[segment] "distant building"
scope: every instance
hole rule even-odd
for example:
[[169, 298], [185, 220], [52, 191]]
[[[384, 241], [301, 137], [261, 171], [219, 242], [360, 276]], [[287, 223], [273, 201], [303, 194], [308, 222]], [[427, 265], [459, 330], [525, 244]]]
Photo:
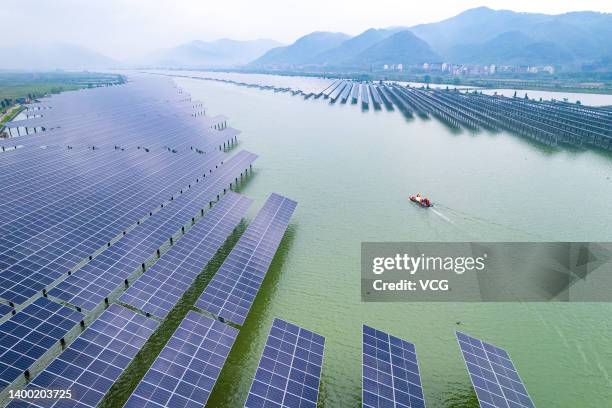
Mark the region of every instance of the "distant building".
[[542, 71], [547, 72], [549, 74], [554, 74], [555, 70], [553, 66], [547, 65], [542, 68]]
[[389, 65], [388, 64], [384, 64], [383, 66], [383, 70], [388, 70], [389, 69]]
[[428, 71], [429, 69], [429, 65], [428, 63], [424, 63], [423, 66], [423, 70]]
[[403, 69], [403, 64], [399, 63], [401, 64], [397, 64], [397, 70], [402, 71]]

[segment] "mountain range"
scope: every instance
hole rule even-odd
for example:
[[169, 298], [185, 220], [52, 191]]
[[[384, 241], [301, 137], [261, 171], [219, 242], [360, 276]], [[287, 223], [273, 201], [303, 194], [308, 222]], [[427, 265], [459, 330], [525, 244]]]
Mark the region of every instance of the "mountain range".
[[0, 47], [0, 54], [2, 57], [0, 60], [0, 69], [10, 70], [13, 69], [17, 70], [21, 69], [36, 70], [52, 70], [57, 68], [76, 69], [86, 69], [112, 66], [118, 64], [118, 62], [101, 54], [84, 47], [71, 44], [59, 43], [51, 44], [33, 44], [17, 46]]
[[273, 40], [240, 41], [225, 39], [209, 42], [195, 41], [156, 51], [145, 56], [127, 61], [117, 61], [83, 47], [67, 44], [50, 44], [1, 48], [0, 69], [22, 69], [39, 70], [59, 68], [79, 68], [83, 69], [117, 67], [194, 68], [229, 68], [242, 67], [262, 69], [270, 68], [301, 69], [366, 69], [384, 64], [403, 64], [407, 65], [436, 62], [508, 65], [555, 65], [571, 70], [579, 70], [588, 65], [602, 71], [612, 71], [612, 14], [586, 11], [552, 15], [533, 13], [523, 13], [479, 7], [438, 22], [407, 27], [371, 28], [355, 36], [334, 32], [317, 31], [303, 36], [290, 45], [283, 45]]
[[302, 65], [344, 68], [364, 68], [376, 64], [417, 64], [427, 62], [471, 63], [484, 64], [531, 65], [549, 64], [577, 68], [582, 64], [610, 60], [612, 56], [612, 14], [585, 11], [553, 15], [533, 13], [523, 13], [479, 7], [439, 22], [408, 27], [396, 27], [384, 29], [369, 29], [338, 44], [339, 33], [316, 32], [317, 41], [311, 44], [307, 58], [297, 52], [296, 44], [310, 43], [311, 34], [304, 36], [291, 45], [273, 49], [251, 63], [253, 67], [264, 67], [288, 68]]
[[261, 56], [269, 50], [283, 45], [275, 40], [262, 39], [250, 41], [239, 41], [228, 39], [221, 39], [216, 41], [206, 42], [197, 40], [170, 48], [159, 50], [140, 58], [128, 62], [128, 65], [161, 67], [168, 68], [174, 67], [189, 68], [233, 67], [246, 64]]

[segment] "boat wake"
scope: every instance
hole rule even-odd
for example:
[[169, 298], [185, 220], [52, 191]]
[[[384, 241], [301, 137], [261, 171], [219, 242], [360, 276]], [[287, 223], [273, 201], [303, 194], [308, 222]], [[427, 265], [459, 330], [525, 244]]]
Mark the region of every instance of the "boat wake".
[[[450, 215], [465, 221], [473, 223], [479, 223], [485, 225], [494, 226], [503, 230], [513, 231], [542, 240], [544, 239], [540, 235], [515, 227], [504, 224], [497, 221], [476, 216], [472, 214], [437, 203], [436, 204], [435, 204], [437, 208], [443, 208], [446, 213], [450, 213]], [[444, 220], [454, 225], [456, 224], [448, 217], [432, 208], [429, 209], [433, 211]]]
[[451, 219], [447, 217], [447, 216], [432, 208], [430, 208], [430, 212], [431, 211], [440, 217], [447, 222], [454, 225], [454, 224], [451, 220]]

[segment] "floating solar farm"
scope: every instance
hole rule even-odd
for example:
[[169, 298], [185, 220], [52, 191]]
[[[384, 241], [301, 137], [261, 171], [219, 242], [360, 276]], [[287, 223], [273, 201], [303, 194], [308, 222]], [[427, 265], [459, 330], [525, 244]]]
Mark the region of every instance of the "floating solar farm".
[[[506, 131], [521, 135], [550, 146], [569, 145], [580, 147], [592, 147], [612, 151], [612, 111], [605, 107], [595, 107], [559, 101], [548, 101], [498, 95], [487, 95], [475, 90], [443, 89], [417, 88], [390, 82], [361, 82], [350, 80], [324, 80], [320, 78], [307, 78], [300, 80], [305, 84], [299, 87], [291, 86], [291, 77], [256, 74], [233, 74], [215, 73], [215, 76], [193, 73], [189, 75], [176, 75], [190, 78], [215, 81], [276, 92], [289, 92], [293, 95], [301, 95], [305, 98], [324, 98], [332, 103], [360, 105], [363, 110], [397, 109], [410, 119], [416, 116], [423, 118], [434, 117], [454, 129]], [[322, 85], [319, 89], [314, 88], [315, 80]]]
[[[10, 122], [4, 130], [10, 137], [0, 141], [0, 197], [4, 200], [0, 215], [0, 403], [7, 403], [9, 390], [25, 390], [23, 398], [11, 399], [9, 406], [37, 407], [64, 406], [97, 407], [159, 326], [241, 223], [253, 200], [233, 191], [248, 181], [256, 155], [245, 150], [235, 151], [239, 131], [227, 126], [226, 116], [207, 116], [205, 107], [166, 78], [134, 75], [123, 85], [69, 92], [40, 99], [26, 108], [24, 120]], [[228, 303], [218, 311], [219, 316], [189, 311], [129, 399], [126, 406], [204, 406], [239, 331], [219, 317], [231, 311], [231, 321], [243, 324], [254, 298], [289, 223], [296, 202], [277, 194], [272, 194], [225, 263], [241, 275], [218, 275], [233, 289], [227, 292]], [[35, 390], [70, 390], [68, 397], [36, 398]]]
[[[165, 340], [125, 396], [125, 407], [205, 407], [261, 288], [298, 204], [291, 199], [272, 192], [249, 223], [244, 218], [253, 201], [236, 191], [249, 180], [256, 154], [236, 148], [238, 131], [228, 126], [226, 116], [208, 117], [205, 107], [167, 78], [139, 74], [121, 85], [69, 92], [42, 99], [26, 107], [26, 119], [8, 124], [12, 137], [0, 140], [0, 197], [3, 201], [0, 213], [0, 404], [12, 407], [98, 407], [148, 346], [181, 302], [226, 244], [229, 251], [193, 304], [176, 322], [176, 330]], [[324, 362], [325, 336], [277, 317], [272, 323], [243, 405], [248, 408], [315, 408], [319, 401]], [[406, 340], [364, 325], [362, 344], [362, 407], [418, 408], [427, 406], [415, 346]], [[481, 408], [529, 408], [535, 407], [507, 351], [459, 332], [456, 336]], [[343, 82], [325, 91], [331, 99], [371, 101], [375, 104], [393, 100], [393, 93], [384, 86]], [[19, 390], [23, 393], [9, 399], [9, 393]], [[49, 397], [48, 391], [68, 391]]]

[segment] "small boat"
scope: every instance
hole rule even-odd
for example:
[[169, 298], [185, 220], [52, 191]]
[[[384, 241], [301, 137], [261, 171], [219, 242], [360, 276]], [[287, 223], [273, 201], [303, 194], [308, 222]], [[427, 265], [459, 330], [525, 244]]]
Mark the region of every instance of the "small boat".
[[423, 197], [420, 193], [416, 195], [412, 195], [409, 197], [410, 201], [414, 202], [418, 204], [422, 207], [424, 208], [433, 207], [433, 203], [428, 199], [429, 198]]

